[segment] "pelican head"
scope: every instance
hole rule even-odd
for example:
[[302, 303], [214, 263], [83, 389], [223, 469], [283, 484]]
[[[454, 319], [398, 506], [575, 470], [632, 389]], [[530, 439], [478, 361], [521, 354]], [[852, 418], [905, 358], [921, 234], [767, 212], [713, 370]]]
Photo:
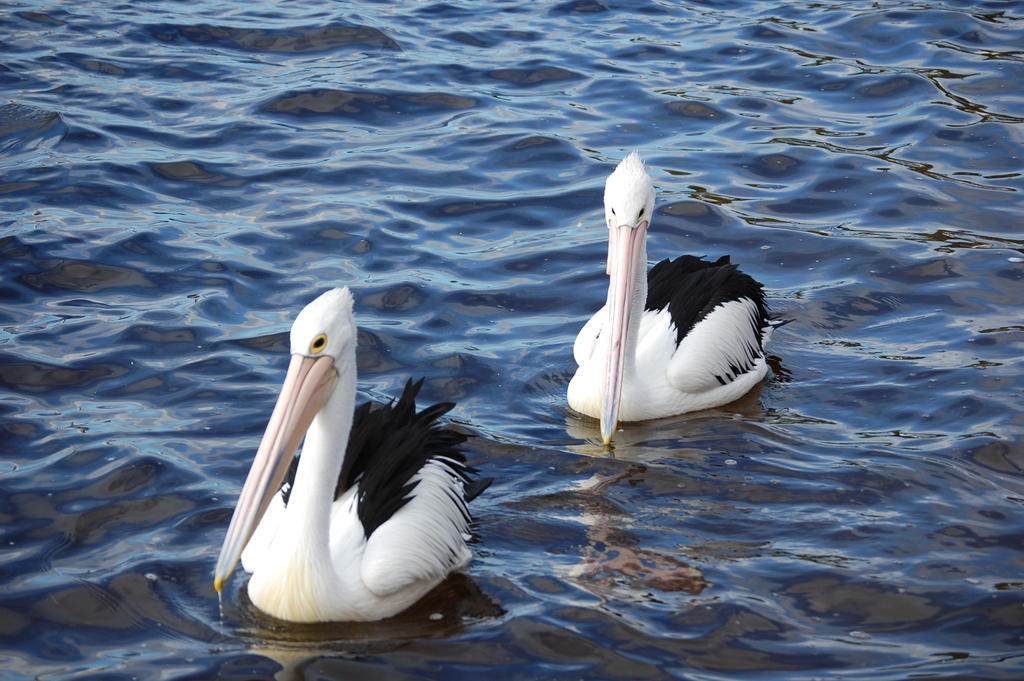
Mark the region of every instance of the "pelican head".
[[352, 311], [353, 301], [348, 288], [336, 288], [323, 294], [306, 306], [298, 315], [292, 327], [290, 337], [291, 359], [284, 383], [235, 509], [215, 570], [215, 590], [220, 591], [222, 584], [230, 575], [275, 494], [280, 487], [293, 457], [313, 420], [333, 395], [340, 376], [354, 383], [356, 327]]
[[642, 222], [649, 223], [655, 200], [655, 194], [653, 181], [646, 171], [644, 164], [638, 153], [634, 151], [624, 158], [606, 180], [604, 197], [605, 219], [610, 231], [617, 226], [627, 226], [636, 227]]
[[295, 319], [290, 334], [290, 347], [292, 356], [319, 357], [331, 357], [336, 365], [347, 361], [354, 350], [356, 339], [356, 326], [353, 314], [353, 299], [348, 287], [330, 289], [318, 297], [303, 308]]
[[633, 308], [639, 306], [642, 313], [644, 287], [638, 286], [638, 277], [646, 277], [646, 234], [654, 208], [655, 194], [653, 182], [648, 174], [638, 153], [634, 151], [623, 159], [606, 181], [604, 197], [605, 217], [609, 232], [609, 244], [607, 270], [610, 280], [606, 306], [609, 316], [606, 329], [610, 335], [604, 378], [601, 417], [601, 431], [604, 444], [608, 446], [616, 428], [622, 387], [627, 338]]

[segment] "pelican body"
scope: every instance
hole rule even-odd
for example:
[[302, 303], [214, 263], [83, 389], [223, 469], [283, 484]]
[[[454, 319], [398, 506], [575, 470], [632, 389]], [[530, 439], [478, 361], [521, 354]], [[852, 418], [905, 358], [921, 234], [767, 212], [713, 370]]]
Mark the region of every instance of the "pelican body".
[[[407, 384], [398, 402], [377, 408], [367, 403], [354, 410], [356, 379], [356, 328], [352, 312], [353, 298], [346, 287], [327, 291], [304, 308], [296, 318], [290, 334], [291, 359], [285, 381], [235, 509], [215, 569], [215, 588], [219, 591], [239, 560], [251, 575], [247, 589], [253, 605], [276, 618], [299, 622], [380, 620], [403, 611], [470, 560], [468, 502], [490, 484], [490, 480], [474, 480], [459, 446], [466, 436], [434, 422], [454, 405], [443, 402], [416, 413], [415, 397], [423, 381]], [[301, 456], [294, 456], [302, 441]]]
[[623, 159], [606, 181], [604, 199], [605, 219], [609, 232], [607, 271], [610, 279], [606, 304], [583, 326], [574, 343], [574, 358], [579, 367], [568, 387], [568, 404], [579, 413], [600, 419], [603, 444], [609, 445], [619, 421], [638, 421], [659, 418], [726, 404], [744, 395], [763, 379], [767, 371], [763, 348], [772, 332], [762, 286], [723, 257], [713, 262], [689, 255], [659, 262], [647, 273], [646, 236], [654, 208], [654, 185], [635, 151]]

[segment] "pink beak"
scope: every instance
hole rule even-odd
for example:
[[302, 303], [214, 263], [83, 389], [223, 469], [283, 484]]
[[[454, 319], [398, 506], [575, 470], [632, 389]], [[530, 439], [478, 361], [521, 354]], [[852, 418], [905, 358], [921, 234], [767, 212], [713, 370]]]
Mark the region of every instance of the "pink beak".
[[290, 463], [314, 417], [326, 403], [338, 378], [331, 356], [307, 357], [293, 354], [284, 383], [236, 506], [215, 569], [214, 587], [218, 592], [233, 571], [245, 547], [281, 485]]
[[623, 378], [626, 334], [628, 330], [640, 256], [648, 225], [648, 221], [641, 221], [634, 226], [626, 225], [610, 226], [607, 272], [610, 276], [610, 281], [606, 306], [609, 315], [607, 332], [611, 334], [605, 369], [600, 427], [604, 445], [609, 446], [617, 425]]

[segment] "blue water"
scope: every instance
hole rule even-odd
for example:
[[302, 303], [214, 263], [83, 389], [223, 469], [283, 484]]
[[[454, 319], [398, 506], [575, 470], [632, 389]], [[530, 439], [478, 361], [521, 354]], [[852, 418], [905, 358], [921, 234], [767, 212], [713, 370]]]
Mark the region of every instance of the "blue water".
[[[5, 678], [76, 679], [224, 678], [781, 679], [1018, 679], [1024, 677], [1024, 173], [1024, 2], [465, 2], [83, 2], [20, 2], [0, 11], [0, 665]], [[334, 285], [349, 285], [356, 295], [361, 399], [387, 399], [411, 376], [426, 376], [425, 399], [458, 401], [451, 419], [474, 434], [468, 456], [495, 484], [475, 503], [475, 561], [420, 606], [394, 621], [367, 625], [281, 626], [255, 614], [236, 575], [218, 603], [211, 571], [234, 502], [283, 377], [289, 324], [302, 304]], [[599, 446], [596, 425], [567, 411], [574, 334], [605, 299], [602, 180], [632, 148], [644, 154], [659, 192], [648, 255], [727, 255], [765, 284], [774, 313], [789, 320], [769, 344], [772, 376], [755, 392], [727, 407], [625, 428], [610, 455]]]

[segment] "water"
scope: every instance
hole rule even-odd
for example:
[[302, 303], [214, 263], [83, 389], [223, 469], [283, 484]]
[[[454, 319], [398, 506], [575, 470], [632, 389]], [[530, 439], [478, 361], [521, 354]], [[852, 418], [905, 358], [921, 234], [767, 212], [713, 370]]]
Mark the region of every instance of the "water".
[[[17, 3], [0, 13], [0, 251], [1, 255], [0, 666], [10, 678], [342, 678], [1015, 679], [1024, 676], [1024, 492], [1022, 159], [1024, 155], [1024, 4], [1011, 2], [771, 3], [351, 3], [96, 3]], [[475, 561], [414, 611], [385, 624], [284, 627], [260, 618], [247, 603], [238, 576], [217, 603], [211, 571], [233, 503], [285, 371], [287, 328], [301, 305], [333, 285], [350, 285], [357, 298], [361, 399], [395, 396], [408, 376], [425, 376], [428, 400], [456, 399], [453, 420], [475, 433], [468, 454], [495, 483], [476, 503]], [[771, 341], [772, 378], [743, 400], [719, 409], [627, 427], [609, 457], [597, 443], [597, 428], [564, 406], [575, 333], [604, 300], [601, 184], [615, 162], [635, 147], [645, 155], [659, 191], [649, 257], [726, 254], [766, 285], [775, 314], [791, 320]]]

